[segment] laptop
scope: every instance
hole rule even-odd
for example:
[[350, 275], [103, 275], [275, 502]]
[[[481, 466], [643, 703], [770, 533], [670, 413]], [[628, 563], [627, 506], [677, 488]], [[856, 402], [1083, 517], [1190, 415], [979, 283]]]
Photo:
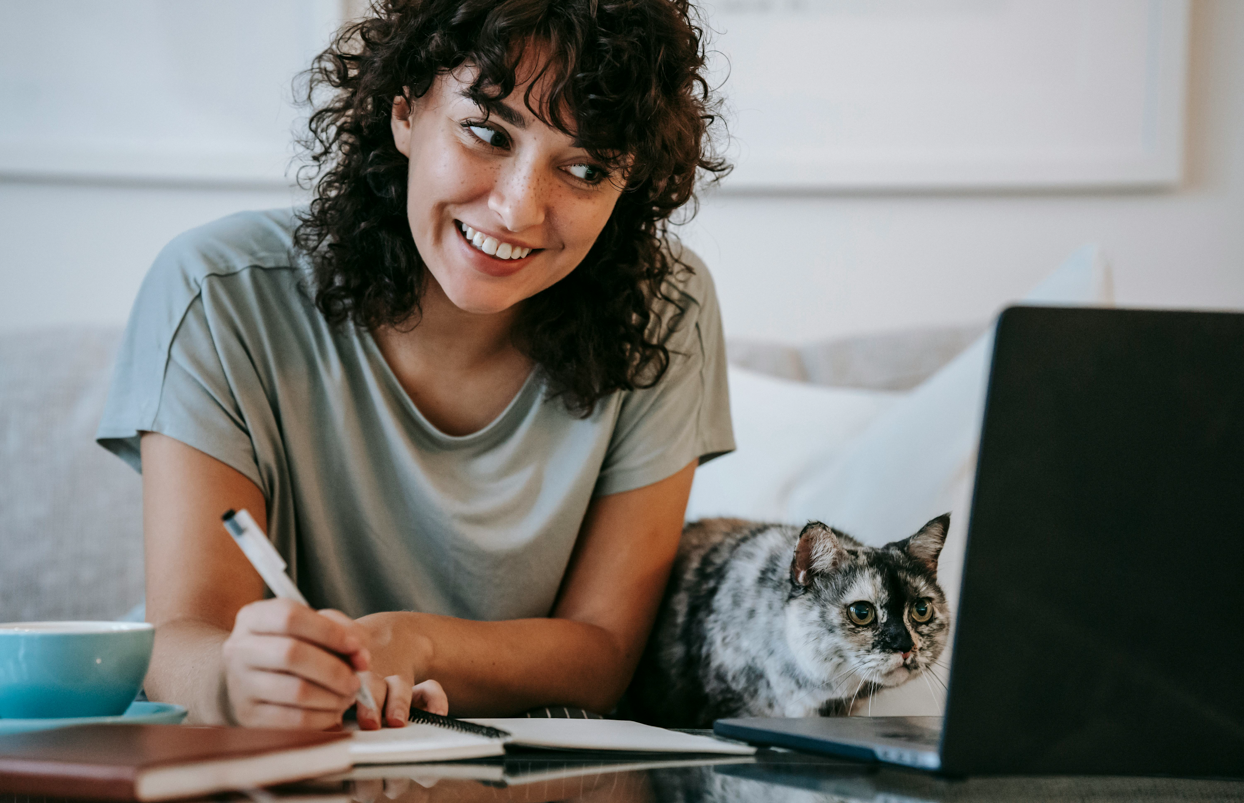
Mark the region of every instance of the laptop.
[[931, 770], [945, 774], [1074, 774], [1244, 777], [1244, 313], [1011, 307], [999, 317], [984, 411], [944, 717], [720, 719], [713, 730], [727, 738]]

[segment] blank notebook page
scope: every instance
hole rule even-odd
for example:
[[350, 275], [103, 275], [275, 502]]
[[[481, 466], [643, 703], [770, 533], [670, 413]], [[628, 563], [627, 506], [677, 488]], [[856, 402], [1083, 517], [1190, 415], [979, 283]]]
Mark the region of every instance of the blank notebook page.
[[507, 731], [513, 735], [512, 744], [528, 747], [649, 753], [710, 753], [736, 755], [750, 755], [755, 753], [754, 747], [705, 736], [682, 733], [624, 720], [544, 718], [472, 718], [467, 721]]
[[355, 730], [350, 744], [350, 755], [355, 764], [409, 763], [452, 760], [500, 755], [504, 753], [503, 744], [498, 740], [425, 724], [412, 723], [403, 728], [383, 728], [379, 730]]

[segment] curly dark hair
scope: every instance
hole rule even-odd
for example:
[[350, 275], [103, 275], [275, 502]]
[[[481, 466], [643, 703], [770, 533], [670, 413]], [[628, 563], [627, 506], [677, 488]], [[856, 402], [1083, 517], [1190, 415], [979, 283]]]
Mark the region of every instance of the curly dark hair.
[[312, 108], [310, 134], [302, 143], [309, 153], [314, 195], [295, 232], [295, 245], [312, 259], [316, 306], [334, 325], [349, 321], [363, 327], [417, 325], [426, 274], [406, 217], [408, 161], [395, 146], [390, 124], [394, 97], [423, 97], [437, 77], [468, 63], [479, 70], [469, 92], [477, 102], [505, 98], [520, 83], [515, 74], [526, 47], [537, 45], [547, 55], [537, 82], [549, 88], [537, 110], [529, 87], [524, 100], [529, 110], [546, 124], [576, 138], [594, 159], [612, 168], [627, 161], [626, 188], [585, 260], [563, 280], [521, 303], [512, 335], [514, 344], [546, 372], [553, 396], [562, 396], [571, 412], [587, 416], [599, 399], [617, 390], [652, 386], [664, 374], [670, 359], [652, 312], [656, 298], [670, 301], [665, 280], [688, 267], [662, 246], [672, 214], [693, 199], [700, 176], [714, 181], [730, 169], [709, 137], [718, 105], [702, 74], [705, 66], [704, 38], [688, 0], [375, 0], [370, 17], [344, 27], [306, 73], [305, 98]]

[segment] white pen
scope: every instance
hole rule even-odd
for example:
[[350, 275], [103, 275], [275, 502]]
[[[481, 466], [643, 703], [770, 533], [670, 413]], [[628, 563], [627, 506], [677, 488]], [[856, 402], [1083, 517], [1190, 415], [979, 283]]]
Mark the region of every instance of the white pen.
[[[268, 586], [277, 597], [296, 601], [308, 606], [307, 601], [285, 571], [287, 565], [247, 511], [237, 511], [229, 510], [221, 517], [226, 529]], [[376, 703], [360, 673], [356, 673], [360, 680], [360, 688], [355, 697], [359, 704], [379, 713]]]

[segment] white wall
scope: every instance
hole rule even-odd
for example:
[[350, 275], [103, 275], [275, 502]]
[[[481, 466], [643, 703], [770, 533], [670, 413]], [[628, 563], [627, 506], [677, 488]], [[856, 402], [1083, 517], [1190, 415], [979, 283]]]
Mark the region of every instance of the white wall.
[[1081, 243], [1098, 242], [1113, 262], [1117, 300], [1126, 305], [1244, 308], [1244, 4], [1233, 0], [1199, 0], [1192, 8], [1185, 181], [1178, 191], [1096, 194], [976, 194], [766, 197], [712, 196], [691, 228], [689, 239], [714, 270], [730, 335], [795, 341], [854, 332], [986, 319], [1002, 302], [1020, 296]]
[[[685, 235], [714, 269], [729, 336], [791, 341], [928, 324], [982, 321], [1008, 299], [1019, 296], [1083, 242], [1099, 242], [1112, 260], [1120, 304], [1244, 309], [1244, 4], [1236, 0], [1194, 0], [1192, 15], [1186, 178], [1179, 190], [1120, 193], [1007, 193], [828, 195], [709, 195]], [[123, 321], [147, 266], [163, 243], [181, 230], [236, 210], [289, 204], [291, 193], [278, 189], [216, 188], [9, 180], [0, 185], [0, 328]], [[21, 108], [5, 105], [4, 114], [21, 114]]]

